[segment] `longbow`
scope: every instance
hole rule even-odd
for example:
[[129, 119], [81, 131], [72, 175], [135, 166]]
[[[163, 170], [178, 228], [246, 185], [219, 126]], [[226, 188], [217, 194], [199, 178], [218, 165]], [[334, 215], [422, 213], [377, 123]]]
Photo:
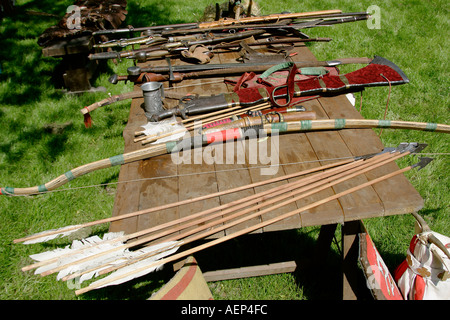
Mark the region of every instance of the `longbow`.
[[253, 135], [258, 134], [262, 132], [266, 134], [292, 132], [302, 132], [324, 130], [355, 129], [380, 128], [403, 129], [450, 133], [450, 125], [433, 123], [401, 121], [364, 119], [327, 119], [325, 120], [306, 120], [291, 122], [281, 122], [242, 128], [237, 128], [203, 134], [199, 136], [187, 138], [179, 141], [171, 141], [135, 151], [114, 156], [80, 166], [68, 171], [54, 179], [38, 186], [20, 188], [6, 187], [0, 188], [0, 195], [31, 195], [43, 193], [54, 190], [59, 187], [83, 175], [97, 170], [111, 167], [170, 153], [197, 147], [201, 147], [213, 143], [242, 139], [248, 137], [247, 130], [253, 130]]

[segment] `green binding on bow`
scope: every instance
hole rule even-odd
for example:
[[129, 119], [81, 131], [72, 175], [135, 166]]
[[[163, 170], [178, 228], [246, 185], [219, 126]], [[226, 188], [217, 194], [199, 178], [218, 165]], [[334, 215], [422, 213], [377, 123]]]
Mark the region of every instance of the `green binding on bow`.
[[[128, 163], [178, 151], [178, 145], [197, 147], [192, 138], [186, 138], [190, 141], [183, 140], [175, 142], [172, 141], [124, 154], [115, 156], [77, 167], [54, 179], [44, 184], [37, 186], [25, 188], [18, 188], [6, 187], [0, 188], [0, 195], [31, 195], [51, 191], [80, 176], [93, 171], [114, 166]], [[450, 133], [450, 125], [431, 123], [401, 121], [385, 120], [346, 119], [326, 119], [322, 120], [306, 120], [291, 122], [285, 122], [271, 123], [260, 127], [260, 132], [267, 134], [282, 132], [296, 132], [322, 130], [357, 129], [378, 128], [403, 129], [427, 131], [445, 133]], [[201, 140], [204, 145], [208, 144], [209, 138], [204, 134]], [[236, 135], [230, 135], [231, 137], [236, 138]], [[241, 128], [240, 131], [244, 130], [247, 128]], [[226, 136], [225, 132], [222, 136]]]

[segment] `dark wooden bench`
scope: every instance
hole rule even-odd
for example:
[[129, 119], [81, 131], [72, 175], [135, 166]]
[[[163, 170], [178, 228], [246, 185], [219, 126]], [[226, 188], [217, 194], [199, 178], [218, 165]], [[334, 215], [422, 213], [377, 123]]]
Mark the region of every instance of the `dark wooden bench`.
[[94, 44], [94, 40], [93, 36], [82, 36], [66, 40], [62, 39], [52, 43], [42, 49], [43, 57], [49, 57], [62, 58], [63, 76], [64, 85], [70, 93], [75, 93], [93, 91], [105, 91], [106, 89], [101, 87], [97, 88], [92, 88], [90, 81], [97, 66], [97, 61], [91, 61], [87, 58], [92, 49]]

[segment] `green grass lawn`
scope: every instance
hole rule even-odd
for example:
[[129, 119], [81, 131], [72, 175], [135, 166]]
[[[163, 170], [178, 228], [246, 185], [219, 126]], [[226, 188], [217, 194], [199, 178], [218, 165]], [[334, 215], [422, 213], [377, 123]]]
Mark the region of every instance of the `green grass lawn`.
[[[17, 0], [18, 14], [0, 21], [0, 186], [24, 187], [41, 184], [74, 167], [118, 154], [123, 152], [122, 132], [128, 118], [129, 100], [96, 110], [93, 115], [95, 127], [86, 130], [79, 108], [107, 97], [105, 92], [90, 93], [77, 96], [63, 94], [58, 86], [60, 82], [54, 71], [58, 63], [57, 59], [43, 57], [36, 40], [42, 32], [59, 21], [57, 17], [26, 14], [30, 9], [62, 16], [72, 1], [49, 1]], [[257, 1], [264, 15], [284, 11], [301, 12], [340, 8], [344, 12], [364, 11], [371, 5], [379, 5], [381, 17], [379, 29], [369, 29], [366, 21], [305, 30], [310, 37], [332, 37], [332, 42], [311, 44], [310, 49], [320, 61], [336, 58], [379, 55], [396, 63], [410, 79], [410, 84], [392, 88], [387, 119], [398, 120], [449, 123], [449, 9], [447, 1], [306, 1], [281, 0], [277, 1]], [[111, 216], [119, 167], [95, 172], [73, 181], [65, 187], [72, 189], [33, 197], [0, 197], [0, 299], [146, 299], [171, 274], [163, 271], [118, 287], [102, 290], [76, 297], [70, 283], [57, 282], [53, 276], [43, 278], [20, 271], [21, 267], [30, 263], [28, 255], [65, 244], [65, 240], [27, 246], [13, 244], [12, 240], [31, 233]], [[402, 130], [384, 130], [381, 136], [384, 146], [396, 146], [402, 142], [423, 142], [429, 145], [425, 152], [434, 154], [435, 160], [423, 170], [410, 172], [406, 175], [425, 200], [425, 207], [419, 212], [435, 231], [450, 235], [449, 202], [449, 136], [442, 134]], [[325, 291], [306, 275], [296, 273], [256, 278], [225, 281], [209, 284], [215, 299], [312, 299], [333, 298], [339, 287], [334, 279]], [[198, 21], [205, 6], [216, 2], [211, 0], [129, 1], [126, 23], [136, 27]], [[414, 232], [414, 219], [409, 215], [366, 220], [365, 224], [389, 268], [393, 270], [404, 258], [407, 247]], [[269, 241], [267, 251], [276, 254], [298, 245], [295, 256], [299, 258], [311, 252], [313, 242], [318, 234], [318, 228], [306, 228], [283, 235], [282, 241]], [[99, 75], [91, 82], [94, 87], [103, 86], [113, 95], [133, 90], [131, 84], [111, 85], [107, 80], [111, 73], [124, 74], [133, 61], [123, 61], [116, 65], [110, 61], [101, 67]], [[388, 91], [387, 87], [366, 89], [363, 96], [362, 115], [369, 119], [383, 117]], [[338, 265], [338, 249], [334, 244], [329, 263]], [[107, 231], [107, 226], [99, 226], [93, 232]], [[351, 66], [344, 66], [341, 71], [351, 70]], [[402, 166], [410, 162], [404, 160], [398, 163]]]

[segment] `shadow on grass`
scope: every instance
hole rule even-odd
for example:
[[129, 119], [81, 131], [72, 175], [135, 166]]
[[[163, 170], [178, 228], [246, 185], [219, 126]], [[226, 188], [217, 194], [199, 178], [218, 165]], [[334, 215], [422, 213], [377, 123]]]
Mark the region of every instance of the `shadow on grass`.
[[[0, 104], [11, 104], [17, 106], [22, 106], [35, 101], [39, 101], [42, 96], [46, 94], [53, 83], [46, 83], [52, 77], [54, 61], [50, 59], [42, 57], [41, 48], [37, 43], [38, 37], [44, 30], [52, 25], [57, 24], [60, 18], [55, 17], [63, 15], [67, 6], [70, 1], [56, 3], [53, 1], [31, 1], [23, 5], [17, 5], [15, 14], [3, 20], [0, 28], [2, 35], [0, 38], [0, 62], [2, 66], [2, 72], [0, 79], [4, 86], [0, 98]], [[46, 12], [57, 16], [48, 16], [30, 14], [31, 11]]]
[[313, 266], [309, 264], [310, 259], [314, 256], [316, 241], [313, 236], [307, 233], [294, 230], [283, 231], [269, 232], [261, 234], [246, 235], [196, 254], [195, 256], [203, 272], [217, 270], [269, 264], [290, 261], [296, 261], [297, 265], [297, 269], [293, 274], [298, 288], [302, 288], [304, 297], [310, 300], [331, 300], [340, 298], [340, 256], [334, 252], [330, 251], [326, 261], [323, 261], [320, 266]]
[[[42, 57], [42, 48], [37, 43], [38, 37], [49, 27], [57, 24], [65, 13], [66, 9], [74, 1], [53, 2], [55, 1], [30, 1], [23, 5], [17, 5], [15, 14], [1, 22], [0, 29], [2, 35], [0, 39], [0, 61], [2, 72], [0, 76], [0, 81], [4, 83], [0, 97], [0, 104], [7, 105], [24, 106], [30, 103], [38, 101], [54, 92], [53, 88], [62, 88], [62, 71], [64, 67], [60, 58]], [[170, 15], [170, 8], [176, 3], [171, 0], [154, 4], [142, 5], [135, 2], [130, 2], [127, 7], [128, 13], [123, 25], [132, 25], [136, 27], [177, 23], [182, 22], [173, 20]], [[114, 73], [103, 63], [97, 73]], [[30, 14], [31, 10], [55, 15], [47, 16]], [[94, 77], [91, 82], [95, 81]]]
[[[73, 125], [71, 123], [64, 125], [66, 127], [56, 128], [52, 125], [24, 130], [18, 130], [14, 140], [7, 143], [0, 143], [0, 152], [5, 154], [7, 162], [14, 162], [19, 161], [28, 150], [30, 145], [39, 145], [41, 159], [42, 159], [50, 163], [66, 150], [66, 143], [73, 131]], [[19, 122], [13, 121], [9, 123], [12, 132], [23, 125]]]

